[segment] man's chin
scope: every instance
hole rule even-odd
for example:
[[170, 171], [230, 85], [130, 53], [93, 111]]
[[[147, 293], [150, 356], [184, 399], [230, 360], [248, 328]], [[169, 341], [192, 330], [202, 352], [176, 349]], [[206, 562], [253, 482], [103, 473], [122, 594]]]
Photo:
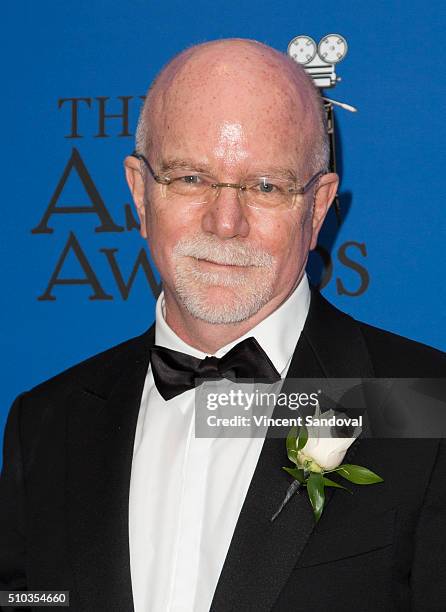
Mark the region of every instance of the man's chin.
[[259, 293], [254, 286], [250, 292], [247, 288], [214, 285], [197, 288], [189, 287], [187, 292], [180, 292], [181, 302], [188, 312], [197, 319], [214, 324], [234, 324], [248, 319], [257, 313], [269, 300], [270, 292]]

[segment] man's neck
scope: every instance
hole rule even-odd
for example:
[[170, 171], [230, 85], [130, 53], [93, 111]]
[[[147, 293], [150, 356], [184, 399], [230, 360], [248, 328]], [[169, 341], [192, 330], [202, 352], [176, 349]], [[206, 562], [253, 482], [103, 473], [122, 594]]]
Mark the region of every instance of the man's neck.
[[214, 354], [222, 347], [241, 337], [276, 310], [290, 296], [301, 280], [300, 278], [289, 290], [277, 295], [254, 315], [246, 320], [237, 323], [223, 324], [215, 324], [204, 321], [193, 316], [180, 305], [169, 291], [165, 290], [164, 296], [165, 302], [165, 319], [170, 328], [187, 344], [207, 354]]

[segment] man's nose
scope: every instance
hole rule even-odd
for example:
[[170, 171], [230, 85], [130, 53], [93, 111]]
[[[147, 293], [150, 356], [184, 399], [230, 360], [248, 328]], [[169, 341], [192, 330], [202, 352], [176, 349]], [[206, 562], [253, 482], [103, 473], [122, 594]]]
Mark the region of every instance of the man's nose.
[[209, 202], [205, 213], [202, 219], [202, 229], [207, 232], [213, 233], [220, 238], [225, 239], [232, 238], [237, 236], [246, 237], [249, 233], [249, 224], [245, 214], [246, 210], [242, 200], [242, 195], [238, 188], [222, 186], [215, 195], [213, 201]]

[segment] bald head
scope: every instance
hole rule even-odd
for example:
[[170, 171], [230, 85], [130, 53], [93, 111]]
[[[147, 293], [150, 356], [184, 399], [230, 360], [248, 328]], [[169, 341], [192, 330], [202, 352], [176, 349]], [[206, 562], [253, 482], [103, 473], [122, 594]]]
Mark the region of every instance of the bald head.
[[254, 137], [256, 132], [263, 135], [268, 134], [268, 144], [279, 146], [287, 141], [299, 160], [300, 170], [309, 174], [327, 168], [329, 153], [322, 102], [318, 91], [311, 79], [299, 65], [286, 55], [256, 41], [241, 39], [225, 39], [210, 42], [192, 47], [180, 53], [164, 67], [149, 89], [138, 123], [136, 142], [137, 151], [146, 155], [162, 150], [164, 137], [173, 136], [181, 142], [196, 127], [198, 139], [201, 131], [205, 136], [215, 125], [226, 126], [226, 138], [232, 138], [236, 129], [244, 130], [246, 137]]

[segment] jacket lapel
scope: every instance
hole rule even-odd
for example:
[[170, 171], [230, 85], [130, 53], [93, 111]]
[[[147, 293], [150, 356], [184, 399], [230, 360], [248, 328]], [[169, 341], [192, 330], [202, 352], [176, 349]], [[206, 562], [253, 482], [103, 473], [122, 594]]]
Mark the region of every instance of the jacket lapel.
[[68, 545], [76, 586], [73, 596], [81, 599], [72, 602], [76, 609], [105, 611], [112, 610], [133, 610], [130, 568], [128, 527], [128, 502], [134, 435], [149, 358], [149, 349], [153, 341], [153, 327], [136, 344], [119, 362], [110, 364], [98, 379], [83, 381], [82, 389], [75, 390], [68, 408], [67, 433], [67, 492]]
[[[296, 494], [273, 523], [270, 519], [282, 502], [291, 479], [280, 467], [288, 464], [284, 439], [266, 437], [231, 543], [214, 596], [211, 608], [212, 612], [224, 612], [237, 609], [254, 609], [258, 612], [265, 612], [271, 610], [304, 548], [315, 526], [312, 511], [306, 494]], [[373, 371], [362, 335], [355, 321], [334, 308], [318, 292], [313, 289], [308, 317], [291, 362], [283, 389], [285, 392], [291, 378], [367, 378], [373, 376]], [[333, 489], [328, 489], [326, 505], [334, 495]]]

